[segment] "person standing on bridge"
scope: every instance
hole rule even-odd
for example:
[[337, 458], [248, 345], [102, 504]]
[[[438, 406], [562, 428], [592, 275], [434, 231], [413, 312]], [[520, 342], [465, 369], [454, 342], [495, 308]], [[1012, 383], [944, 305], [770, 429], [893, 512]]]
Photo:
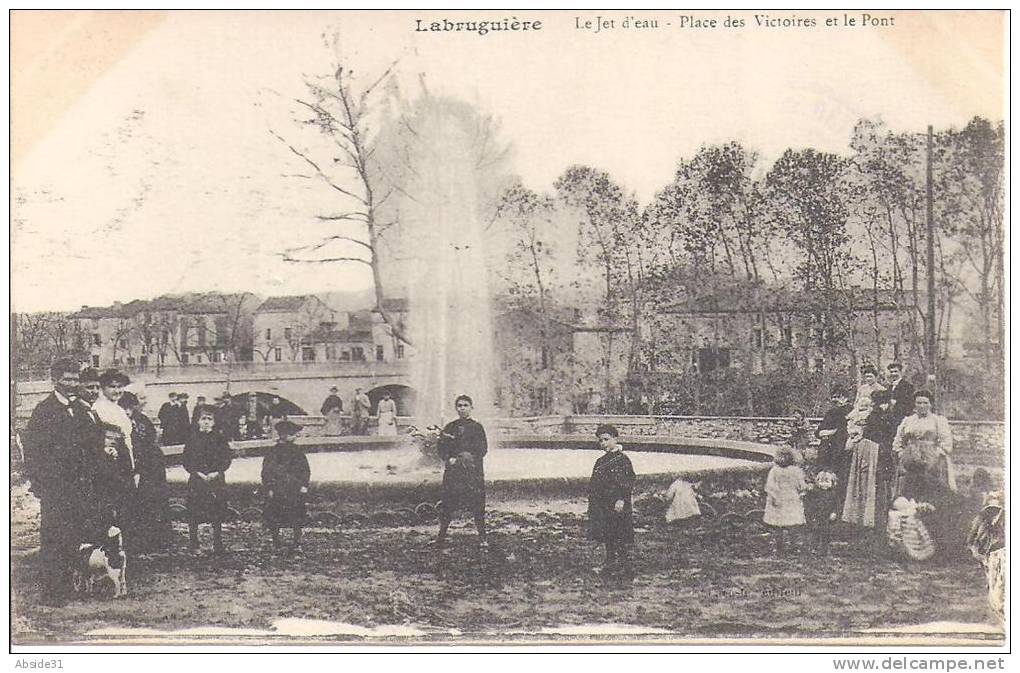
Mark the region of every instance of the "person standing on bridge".
[[338, 388], [334, 386], [329, 389], [329, 394], [325, 399], [321, 408], [321, 412], [325, 419], [325, 424], [323, 434], [330, 436], [342, 435], [342, 422], [343, 404], [342, 400], [338, 394]]
[[160, 439], [160, 444], [164, 446], [178, 444], [183, 441], [184, 428], [179, 425], [180, 417], [178, 410], [179, 406], [178, 395], [175, 391], [168, 394], [169, 401], [162, 404], [158, 412], [157, 416], [159, 420], [162, 433]]
[[371, 409], [371, 403], [369, 397], [358, 387], [355, 392], [353, 407], [353, 417], [352, 421], [353, 427], [353, 434], [359, 435], [363, 435], [367, 434], [368, 421]]
[[459, 418], [446, 425], [439, 436], [437, 447], [438, 454], [445, 464], [442, 492], [442, 501], [439, 509], [440, 527], [435, 545], [445, 545], [449, 525], [455, 512], [463, 508], [472, 512], [482, 548], [487, 547], [484, 515], [485, 511], [485, 488], [483, 459], [487, 452], [487, 439], [483, 426], [471, 418], [474, 403], [468, 395], [459, 395], [454, 402]]
[[386, 392], [378, 403], [377, 409], [378, 425], [377, 435], [382, 436], [395, 436], [398, 434], [397, 421], [396, 423], [397, 409], [396, 404], [389, 392]]

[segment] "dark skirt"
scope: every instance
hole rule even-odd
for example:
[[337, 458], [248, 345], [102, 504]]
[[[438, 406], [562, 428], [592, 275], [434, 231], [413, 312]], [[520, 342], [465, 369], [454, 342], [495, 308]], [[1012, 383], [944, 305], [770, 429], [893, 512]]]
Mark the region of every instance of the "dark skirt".
[[263, 515], [266, 526], [272, 528], [299, 528], [305, 526], [307, 517], [305, 498], [303, 494], [275, 495], [271, 498], [267, 499]]
[[447, 514], [451, 514], [458, 510], [465, 509], [475, 513], [480, 513], [484, 511], [486, 498], [485, 489], [484, 473], [482, 461], [469, 454], [459, 454], [454, 465], [447, 465], [443, 475], [442, 508]]
[[199, 523], [220, 523], [225, 520], [228, 506], [225, 490], [225, 479], [221, 478], [208, 482], [202, 480], [196, 475], [191, 475], [188, 483], [187, 498], [187, 508], [190, 522]]

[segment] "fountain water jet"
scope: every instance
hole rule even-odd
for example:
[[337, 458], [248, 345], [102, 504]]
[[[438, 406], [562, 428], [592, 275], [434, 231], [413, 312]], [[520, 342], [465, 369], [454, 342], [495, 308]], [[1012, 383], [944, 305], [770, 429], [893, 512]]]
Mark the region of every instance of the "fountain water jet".
[[412, 382], [418, 393], [416, 415], [423, 424], [446, 422], [453, 417], [454, 397], [464, 393], [474, 398], [475, 416], [482, 420], [493, 417], [495, 356], [483, 219], [491, 170], [484, 166], [485, 143], [479, 143], [483, 121], [469, 105], [452, 100], [425, 96], [417, 103], [408, 123], [414, 134], [408, 152], [409, 178], [400, 212], [402, 243], [413, 260], [408, 266], [409, 334], [414, 346]]

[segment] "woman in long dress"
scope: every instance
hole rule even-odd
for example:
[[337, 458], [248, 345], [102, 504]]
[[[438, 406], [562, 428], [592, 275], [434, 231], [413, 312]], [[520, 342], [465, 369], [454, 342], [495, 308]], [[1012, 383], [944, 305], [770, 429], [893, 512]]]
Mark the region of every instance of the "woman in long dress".
[[145, 401], [144, 391], [140, 389], [136, 392], [125, 391], [117, 403], [129, 413], [133, 428], [132, 435], [139, 478], [139, 482], [134, 494], [133, 508], [126, 533], [128, 542], [132, 549], [143, 553], [165, 550], [172, 538], [172, 530], [169, 509], [169, 492], [167, 487], [165, 458], [157, 443], [157, 434], [153, 423], [142, 411]]
[[890, 393], [883, 389], [871, 394], [873, 405], [857, 435], [851, 440], [852, 450], [851, 463], [843, 509], [842, 520], [847, 523], [869, 529], [882, 529], [889, 506], [887, 464], [890, 460], [889, 452], [895, 431], [894, 420], [889, 411]]
[[379, 401], [377, 409], [378, 415], [378, 436], [396, 436], [398, 432], [396, 420], [396, 405], [390, 394], [386, 393], [381, 401]]
[[914, 394], [915, 413], [905, 418], [899, 426], [893, 441], [893, 450], [897, 463], [895, 494], [916, 502], [930, 504], [935, 509], [930, 517], [931, 529], [936, 545], [943, 546], [950, 536], [955, 517], [954, 498], [956, 487], [954, 470], [951, 458], [953, 447], [952, 433], [947, 419], [932, 412], [933, 397], [930, 392], [922, 390]]

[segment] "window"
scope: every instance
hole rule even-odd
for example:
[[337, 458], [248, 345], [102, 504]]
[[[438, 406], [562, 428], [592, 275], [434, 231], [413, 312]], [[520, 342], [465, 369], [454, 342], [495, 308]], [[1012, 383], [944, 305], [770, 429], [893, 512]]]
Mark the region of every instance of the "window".
[[132, 356], [128, 356], [127, 361], [127, 365], [131, 366], [135, 365], [135, 358]]
[[144, 355], [140, 356], [139, 361], [140, 366], [144, 368], [148, 366], [148, 357], [147, 355]]
[[307, 362], [311, 361], [315, 361], [316, 357], [316, 352], [314, 346], [303, 346], [302, 349], [302, 360]]
[[284, 329], [284, 336], [286, 341], [291, 341], [292, 337], [292, 332], [293, 332], [292, 328], [288, 327]]
[[761, 326], [757, 326], [752, 329], [751, 336], [751, 344], [752, 348], [757, 349], [762, 349], [763, 345], [763, 332]]
[[93, 355], [92, 358], [92, 366], [98, 368], [100, 365], [100, 359], [98, 355]]
[[350, 351], [345, 349], [346, 350], [342, 350], [340, 358], [341, 361], [350, 361], [351, 359], [351, 355]]
[[351, 356], [352, 360], [357, 361], [365, 361], [365, 357], [364, 348], [355, 346], [351, 350]]
[[220, 352], [214, 352], [211, 356], [211, 361], [215, 363], [218, 363], [222, 361], [222, 353]]
[[725, 348], [702, 347], [698, 352], [698, 358], [697, 363], [699, 372], [706, 372], [729, 367], [730, 363], [730, 350]]
[[817, 373], [823, 373], [825, 368], [824, 367], [824, 358], [814, 358], [814, 371]]
[[92, 336], [92, 341], [93, 345], [97, 346], [101, 346], [102, 342], [101, 339], [101, 335], [98, 333], [93, 333]]
[[265, 337], [266, 341], [271, 341], [272, 339], [272, 332], [271, 328], [267, 328], [266, 330]]
[[383, 345], [376, 345], [376, 361], [380, 362], [384, 361], [384, 349]]
[[147, 354], [147, 346], [143, 344], [141, 347], [141, 355], [143, 355]]
[[182, 354], [181, 355], [181, 360], [182, 364], [187, 365], [189, 364], [190, 358], [189, 354], [188, 353], [184, 353]]
[[196, 357], [196, 362], [200, 364], [203, 362], [203, 358], [201, 354], [197, 354]]
[[791, 346], [793, 345], [793, 333], [791, 325], [787, 325], [782, 327], [782, 337], [784, 345]]
[[396, 352], [395, 353], [396, 359], [401, 360], [399, 359], [404, 359], [404, 344], [398, 344], [396, 348]]
[[541, 349], [541, 368], [545, 369], [549, 368], [551, 363], [551, 356], [548, 348], [544, 346]]
[[326, 352], [326, 359], [330, 361], [336, 360], [337, 353], [336, 352], [336, 345], [327, 345], [325, 350]]
[[274, 349], [274, 361], [279, 362], [282, 360], [282, 349], [278, 347]]

